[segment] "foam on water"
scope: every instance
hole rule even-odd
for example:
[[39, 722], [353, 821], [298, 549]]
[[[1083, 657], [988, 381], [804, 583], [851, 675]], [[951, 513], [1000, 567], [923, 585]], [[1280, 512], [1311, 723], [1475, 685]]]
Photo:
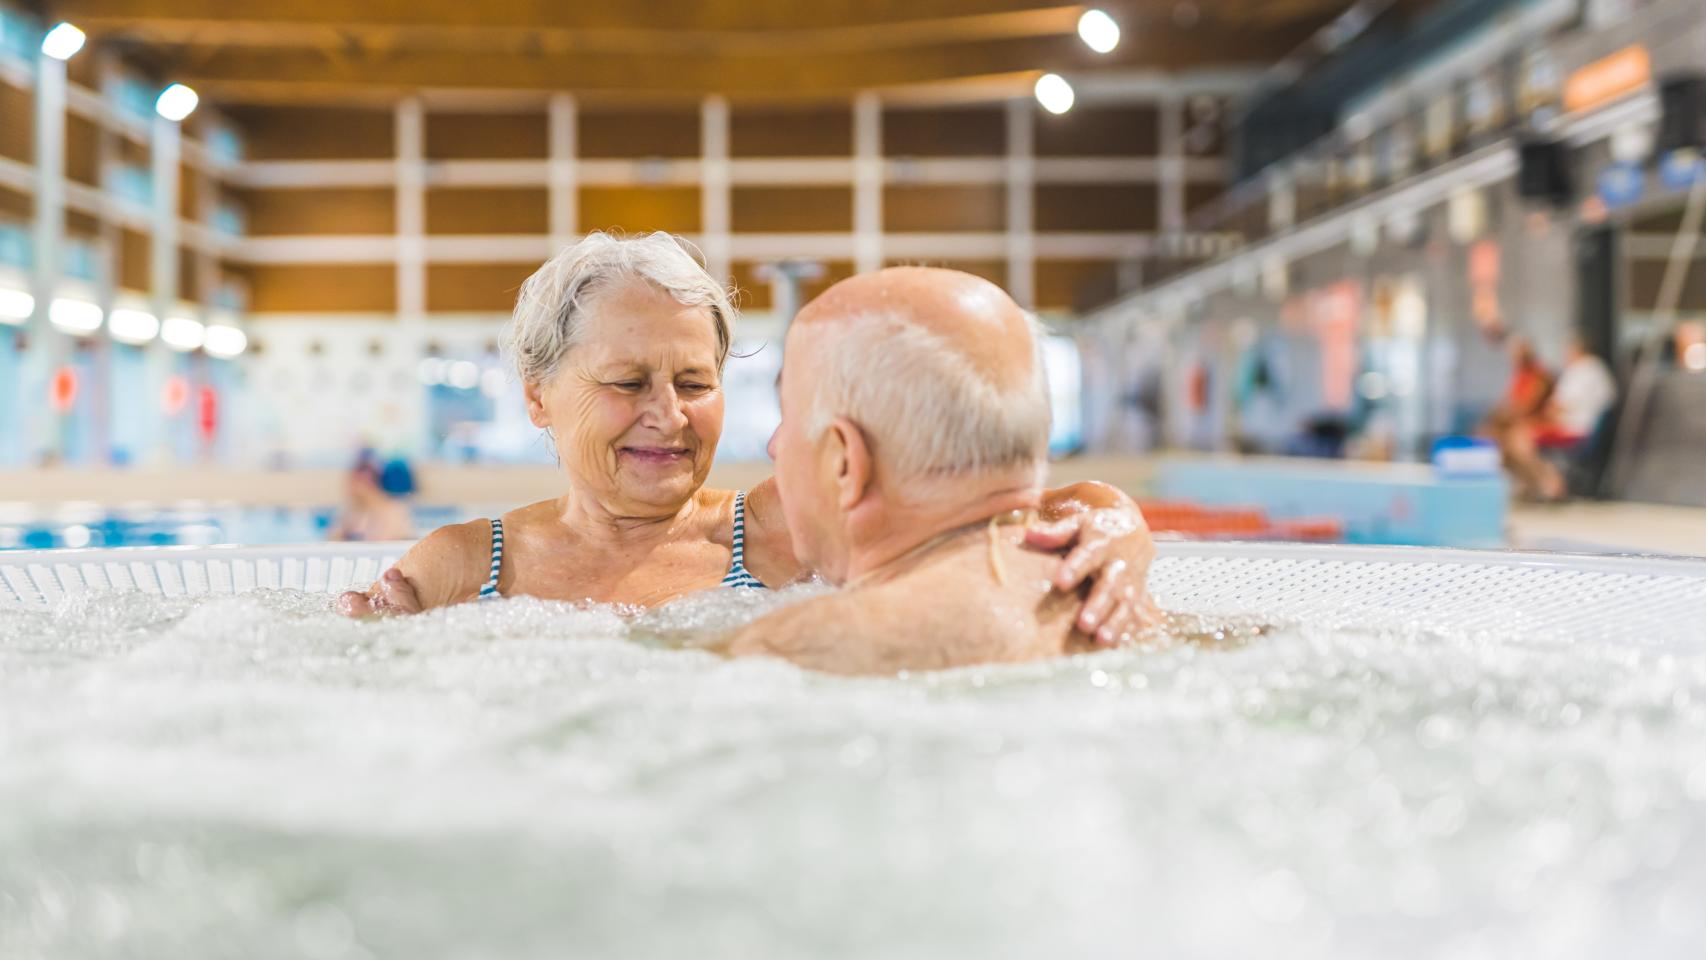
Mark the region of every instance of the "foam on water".
[[1706, 929], [1706, 655], [1664, 649], [1307, 625], [1243, 632], [1248, 642], [1116, 651], [1046, 663], [885, 679], [833, 679], [769, 660], [728, 661], [692, 645], [784, 598], [719, 591], [628, 620], [613, 610], [513, 600], [370, 624], [337, 619], [323, 595], [273, 591], [209, 600], [84, 594], [44, 613], [0, 613], [0, 957], [76, 957], [1053, 956], [1695, 956]]

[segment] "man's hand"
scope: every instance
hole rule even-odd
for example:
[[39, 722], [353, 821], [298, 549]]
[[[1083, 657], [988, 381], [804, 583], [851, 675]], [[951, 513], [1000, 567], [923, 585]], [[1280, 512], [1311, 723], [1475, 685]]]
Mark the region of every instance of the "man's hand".
[[[1070, 550], [1055, 573], [1053, 585], [1064, 593], [1076, 589], [1088, 580], [1094, 582], [1077, 621], [1078, 629], [1106, 645], [1132, 640], [1141, 631], [1160, 622], [1162, 613], [1147, 591], [1147, 575], [1156, 550], [1141, 512], [1127, 496], [1103, 484], [1081, 484], [1072, 489], [1078, 507], [1075, 511], [1068, 504], [1052, 512], [1061, 518], [1028, 527], [1025, 541], [1029, 546], [1052, 551]], [[1081, 502], [1091, 499], [1097, 506]]]
[[374, 616], [420, 613], [423, 608], [413, 584], [394, 566], [385, 571], [377, 582], [367, 592], [349, 591], [339, 597], [336, 608], [341, 615], [353, 618], [364, 618]]

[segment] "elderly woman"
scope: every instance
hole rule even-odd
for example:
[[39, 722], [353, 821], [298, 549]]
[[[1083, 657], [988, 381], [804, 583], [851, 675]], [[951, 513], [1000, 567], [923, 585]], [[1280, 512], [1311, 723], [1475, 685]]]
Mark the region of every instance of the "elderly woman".
[[[730, 349], [734, 311], [727, 292], [677, 239], [663, 232], [626, 239], [595, 232], [552, 258], [524, 284], [506, 338], [520, 375], [531, 420], [552, 438], [567, 481], [564, 494], [496, 517], [443, 527], [421, 540], [368, 591], [344, 594], [340, 608], [349, 615], [417, 611], [504, 595], [653, 606], [705, 588], [785, 585], [810, 574], [795, 557], [773, 479], [744, 492], [704, 488], [725, 417], [720, 377]], [[1066, 591], [1094, 578], [1079, 626], [1109, 643], [1141, 628], [1148, 607], [1143, 585], [1152, 546], [1140, 515], [1124, 494], [1098, 483], [1051, 491], [1029, 540], [1047, 550], [1077, 545], [1060, 565], [1055, 584]]]

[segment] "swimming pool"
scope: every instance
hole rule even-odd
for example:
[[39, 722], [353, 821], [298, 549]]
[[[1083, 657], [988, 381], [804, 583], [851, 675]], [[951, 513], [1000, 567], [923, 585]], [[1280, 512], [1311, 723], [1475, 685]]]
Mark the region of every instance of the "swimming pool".
[[324, 592], [383, 563], [399, 546], [15, 555], [0, 562], [0, 956], [229, 957], [884, 956], [1697, 956], [1706, 920], [1706, 564], [1429, 551], [1167, 544], [1154, 572], [1157, 595], [1201, 642], [1024, 665], [868, 680], [821, 677], [772, 660], [730, 662], [692, 647], [718, 629], [791, 597], [718, 591], [628, 620], [610, 609], [515, 600], [372, 624], [332, 617]]

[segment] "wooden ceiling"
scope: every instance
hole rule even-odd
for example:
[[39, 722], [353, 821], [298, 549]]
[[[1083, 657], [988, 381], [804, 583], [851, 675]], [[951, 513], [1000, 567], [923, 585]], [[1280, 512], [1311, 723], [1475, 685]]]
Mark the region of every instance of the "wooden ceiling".
[[570, 91], [595, 98], [695, 98], [711, 92], [754, 101], [841, 97], [855, 90], [963, 86], [1025, 90], [1042, 70], [1074, 73], [1265, 65], [1288, 53], [1348, 4], [1342, 0], [1125, 0], [1102, 5], [1122, 24], [1123, 41], [1111, 55], [1097, 56], [1076, 38], [1076, 20], [1087, 7], [1029, 0], [639, 0], [622, 3], [569, 0], [45, 0], [39, 4], [45, 17], [70, 20], [166, 80], [187, 82], [211, 100], [226, 103], [322, 103], [389, 100], [418, 91]]

